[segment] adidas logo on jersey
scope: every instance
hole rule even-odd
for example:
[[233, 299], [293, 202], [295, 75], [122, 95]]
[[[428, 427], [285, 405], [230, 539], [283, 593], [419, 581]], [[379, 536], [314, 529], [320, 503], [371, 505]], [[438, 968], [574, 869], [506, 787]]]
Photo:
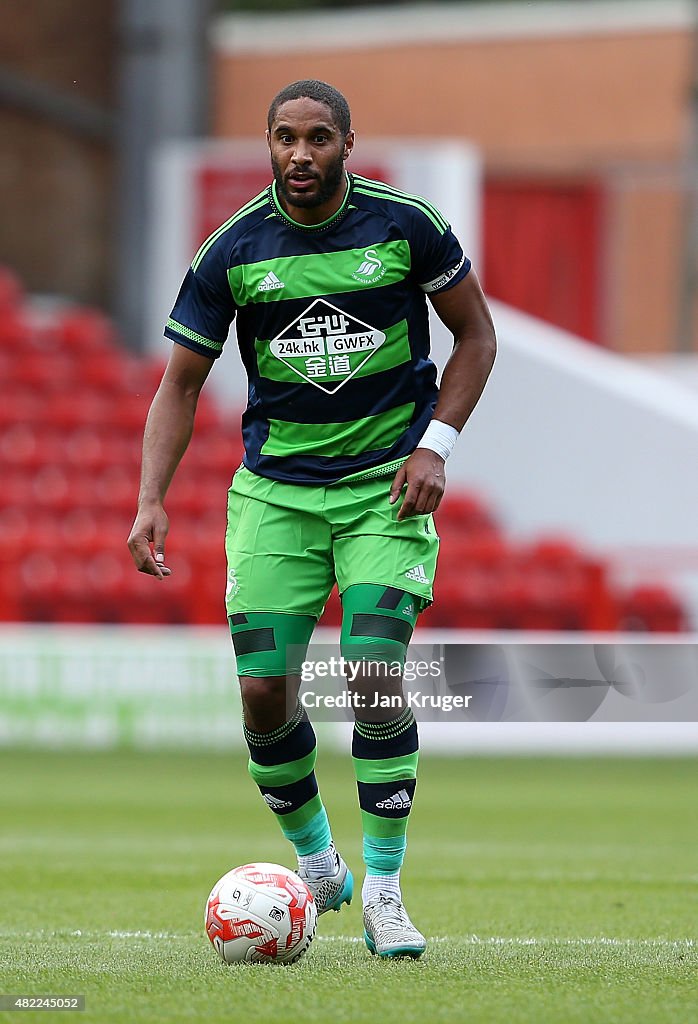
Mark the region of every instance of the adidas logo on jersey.
[[264, 800], [272, 810], [281, 810], [292, 806], [291, 801], [283, 800], [270, 794], [262, 794]]
[[410, 808], [412, 802], [407, 792], [404, 788], [385, 800], [377, 802], [376, 807], [380, 809], [385, 809], [392, 810]]
[[263, 292], [280, 289], [284, 289], [285, 285], [274, 273], [273, 271], [269, 271], [258, 286], [258, 291]]
[[405, 572], [404, 576], [409, 579], [424, 584], [429, 584], [430, 580], [426, 577], [424, 565], [420, 564]]

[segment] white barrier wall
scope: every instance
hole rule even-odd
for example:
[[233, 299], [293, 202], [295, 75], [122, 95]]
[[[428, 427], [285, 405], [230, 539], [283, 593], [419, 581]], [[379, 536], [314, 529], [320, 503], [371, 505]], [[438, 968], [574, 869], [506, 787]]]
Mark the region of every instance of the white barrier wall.
[[[224, 628], [49, 627], [11, 626], [0, 628], [0, 745], [48, 748], [130, 748], [227, 749], [242, 745], [240, 704], [230, 638]], [[481, 663], [464, 670], [462, 683], [450, 678], [450, 692], [469, 691], [478, 700], [478, 688], [496, 688], [497, 720], [469, 720], [419, 721], [423, 749], [434, 754], [540, 753], [697, 754], [698, 637], [671, 638], [527, 634], [482, 634], [420, 631], [415, 636], [414, 651], [422, 655], [442, 644], [461, 645], [456, 651], [489, 652], [509, 663], [506, 687], [489, 676]], [[660, 654], [670, 653], [676, 669], [671, 687], [658, 686], [632, 667], [642, 643], [652, 647], [651, 666]], [[347, 720], [330, 722], [313, 713], [321, 743], [349, 750], [350, 725]], [[528, 691], [520, 689], [521, 673], [529, 663], [543, 663], [560, 676], [552, 689], [541, 689], [538, 669]], [[338, 654], [336, 631], [318, 630], [314, 639], [315, 656], [329, 645]], [[612, 656], [614, 685], [601, 684], [597, 666]], [[624, 640], [633, 643], [635, 653], [624, 662], [619, 646]], [[506, 691], [511, 681], [514, 700], [508, 705]], [[491, 695], [486, 693], [485, 715], [489, 714]], [[574, 683], [573, 705], [566, 697]], [[550, 701], [558, 701], [550, 721]]]
[[[566, 531], [583, 542], [611, 548], [629, 545], [689, 547], [698, 552], [698, 400], [695, 393], [670, 379], [497, 302], [491, 304], [499, 341], [497, 361], [485, 392], [448, 463], [448, 479], [473, 488], [489, 498], [511, 531], [529, 535], [545, 530]], [[451, 343], [440, 326], [435, 328], [435, 354], [441, 365]]]

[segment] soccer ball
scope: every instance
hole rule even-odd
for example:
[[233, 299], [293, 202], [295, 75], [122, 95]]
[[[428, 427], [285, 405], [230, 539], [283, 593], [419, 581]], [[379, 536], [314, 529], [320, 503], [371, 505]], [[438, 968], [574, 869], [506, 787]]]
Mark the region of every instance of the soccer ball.
[[205, 912], [205, 931], [224, 963], [250, 962], [292, 964], [306, 953], [315, 936], [317, 921], [317, 908], [311, 891], [298, 875], [283, 866], [271, 863], [252, 863], [232, 869], [215, 884], [207, 900]]

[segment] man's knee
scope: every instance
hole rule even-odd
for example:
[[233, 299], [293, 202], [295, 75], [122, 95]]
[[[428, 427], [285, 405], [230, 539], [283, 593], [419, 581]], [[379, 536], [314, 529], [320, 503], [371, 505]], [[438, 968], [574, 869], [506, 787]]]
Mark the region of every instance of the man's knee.
[[278, 728], [284, 724], [293, 712], [295, 705], [293, 680], [288, 680], [284, 677], [250, 677], [240, 676], [240, 686], [245, 725], [254, 732], [265, 733]]

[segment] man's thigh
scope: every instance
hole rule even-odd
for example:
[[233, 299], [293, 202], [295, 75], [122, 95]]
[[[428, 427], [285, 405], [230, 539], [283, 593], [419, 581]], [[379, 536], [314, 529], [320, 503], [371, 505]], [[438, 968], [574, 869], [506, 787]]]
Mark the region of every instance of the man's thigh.
[[334, 583], [330, 528], [319, 513], [313, 513], [313, 492], [320, 496], [323, 489], [306, 488], [258, 477], [246, 470], [238, 470], [229, 493], [226, 550], [228, 569], [226, 593], [226, 608], [229, 616], [239, 613], [271, 611], [319, 617]]
[[432, 515], [414, 516], [401, 521], [397, 519], [401, 499], [392, 506], [389, 502], [390, 478], [337, 486], [332, 517], [334, 536], [334, 559], [338, 589], [342, 595], [349, 587], [364, 583], [375, 584], [408, 592], [421, 600], [420, 607], [426, 607], [433, 600], [433, 586], [439, 546], [439, 541]]

